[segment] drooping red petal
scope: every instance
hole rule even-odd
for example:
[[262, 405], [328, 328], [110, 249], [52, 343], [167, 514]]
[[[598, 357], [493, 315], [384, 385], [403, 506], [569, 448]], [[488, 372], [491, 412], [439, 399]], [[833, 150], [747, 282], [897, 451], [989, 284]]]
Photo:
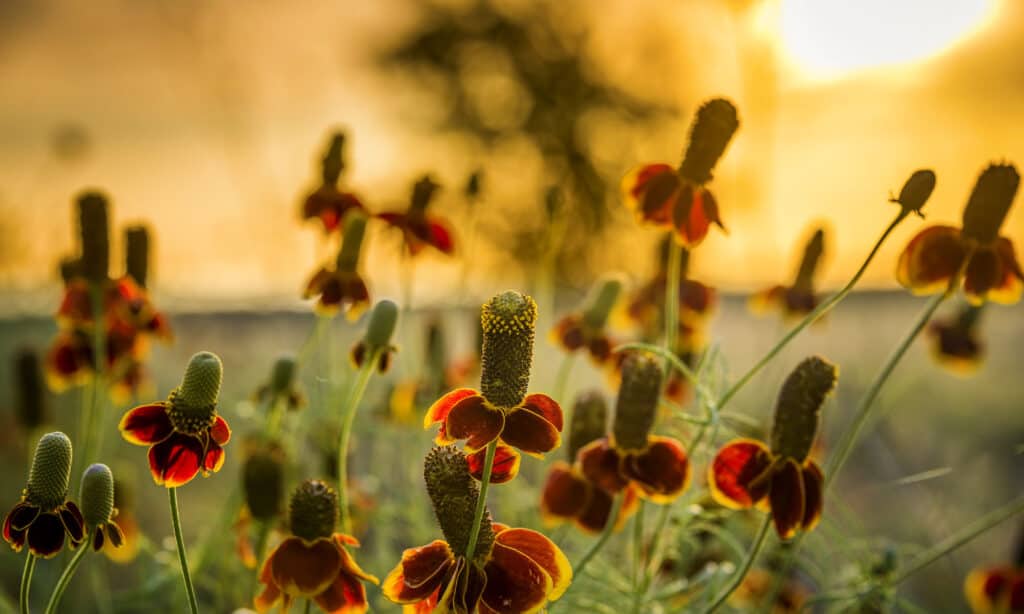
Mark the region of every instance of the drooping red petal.
[[685, 183], [681, 188], [673, 214], [673, 220], [676, 238], [678, 242], [687, 247], [694, 247], [700, 244], [707, 235], [710, 225], [710, 221], [706, 216], [706, 212], [703, 205], [702, 189], [696, 188], [691, 184]]
[[149, 450], [148, 455], [151, 473], [156, 483], [170, 488], [182, 486], [192, 480], [200, 471], [204, 456], [203, 444], [195, 437], [181, 433], [175, 433], [163, 441], [152, 446]]
[[771, 483], [764, 475], [771, 465], [771, 456], [766, 445], [756, 440], [750, 439], [736, 439], [726, 444], [718, 453], [708, 469], [708, 482], [710, 491], [715, 501], [724, 506], [733, 509], [749, 508], [767, 495]]
[[972, 611], [976, 614], [993, 614], [999, 611], [999, 606], [1004, 602], [1015, 574], [1012, 568], [1001, 566], [973, 569], [965, 579], [964, 588], [965, 596]]
[[466, 438], [465, 448], [468, 454], [482, 449], [501, 434], [506, 422], [505, 415], [501, 410], [491, 407], [482, 396], [474, 395], [460, 400], [451, 408], [445, 420], [445, 429], [447, 436], [457, 440]]
[[442, 426], [437, 438], [435, 441], [439, 445], [445, 445], [456, 441], [446, 434], [444, 424], [446, 419], [451, 410], [456, 404], [462, 400], [472, 396], [479, 396], [479, 391], [468, 388], [458, 388], [447, 393], [437, 400], [427, 411], [424, 417], [423, 426], [425, 429], [436, 423], [440, 422]]
[[445, 223], [437, 219], [428, 219], [426, 222], [429, 240], [427, 242], [443, 253], [450, 254], [454, 252], [454, 242], [451, 231], [447, 227]]
[[446, 574], [454, 563], [455, 558], [448, 544], [442, 540], [436, 540], [430, 544], [417, 548], [407, 549], [403, 553], [401, 562], [386, 577], [382, 586], [383, 594], [390, 600], [401, 604], [411, 603], [425, 599], [438, 590]]
[[321, 268], [316, 271], [307, 284], [302, 296], [306, 300], [322, 293], [324, 287], [334, 276], [325, 268]]
[[820, 467], [812, 460], [807, 460], [802, 470], [805, 499], [803, 518], [801, 522], [801, 529], [805, 531], [813, 530], [821, 518], [823, 506], [824, 480]]
[[[513, 408], [505, 417], [504, 427], [501, 432], [502, 441], [517, 448], [530, 455], [540, 457], [545, 453], [555, 449], [560, 445], [561, 437], [558, 428], [543, 415], [534, 410], [534, 404]], [[557, 413], [556, 419], [561, 423], [561, 412], [554, 406]], [[530, 395], [534, 397], [545, 395]]]
[[642, 493], [654, 503], [664, 504], [672, 501], [684, 491], [689, 483], [690, 469], [688, 457], [681, 443], [670, 437], [652, 436], [646, 449], [639, 453], [626, 455], [623, 459], [621, 470], [624, 476], [634, 481], [640, 488]]
[[569, 314], [561, 319], [550, 332], [549, 337], [551, 341], [562, 348], [565, 352], [572, 352], [577, 350], [585, 345], [586, 339], [579, 314]]
[[67, 501], [58, 511], [59, 516], [66, 530], [68, 536], [73, 543], [81, 543], [85, 538], [85, 523], [83, 515], [77, 505], [71, 501]]
[[340, 545], [347, 536], [335, 533], [334, 538], [339, 544], [339, 549], [342, 559], [341, 568], [334, 582], [323, 592], [316, 596], [315, 601], [325, 612], [336, 614], [361, 614], [368, 609], [365, 587], [361, 584], [363, 580], [377, 583], [377, 579], [363, 571], [347, 551]]
[[540, 415], [553, 425], [557, 431], [561, 432], [564, 426], [563, 421], [563, 413], [557, 401], [547, 395], [540, 393], [534, 393], [526, 396], [521, 404], [522, 407], [527, 408]]
[[164, 402], [159, 402], [133, 408], [124, 414], [119, 424], [119, 428], [124, 439], [131, 443], [138, 445], [151, 445], [163, 441], [173, 433], [173, 426], [167, 414], [168, 403]]
[[20, 502], [11, 510], [5, 519], [4, 524], [4, 535], [7, 536], [9, 530], [15, 530], [20, 531], [26, 529], [35, 519], [41, 511], [39, 507], [26, 502]]
[[[516, 450], [508, 446], [499, 444], [496, 449], [489, 482], [493, 484], [505, 483], [515, 478], [519, 470], [521, 458]], [[486, 454], [486, 448], [466, 456], [470, 473], [477, 481], [482, 480]]]
[[642, 220], [659, 225], [666, 225], [671, 223], [673, 209], [677, 206], [681, 182], [674, 170], [667, 166], [659, 172], [647, 172], [647, 179], [642, 185], [638, 184], [639, 193], [634, 193], [639, 206], [637, 210]]
[[58, 514], [54, 512], [42, 512], [27, 529], [27, 542], [31, 553], [42, 558], [50, 558], [56, 555], [63, 547], [66, 533], [65, 528]]
[[971, 257], [966, 268], [964, 283], [964, 291], [967, 296], [974, 298], [976, 302], [984, 302], [989, 292], [999, 286], [1006, 277], [1002, 263], [994, 247], [979, 247]]
[[495, 540], [497, 544], [514, 549], [528, 557], [542, 568], [552, 580], [552, 587], [547, 596], [548, 600], [553, 601], [558, 599], [568, 587], [572, 578], [572, 569], [568, 560], [555, 543], [541, 533], [530, 529], [520, 528], [512, 528], [497, 533]]
[[519, 551], [496, 542], [484, 569], [486, 576], [486, 585], [483, 591], [482, 602], [495, 611], [504, 614], [532, 612], [544, 605], [553, 589], [553, 581], [546, 571], [529, 557]]
[[772, 476], [769, 497], [773, 522], [780, 539], [790, 539], [801, 526], [804, 518], [806, 497], [803, 480], [803, 475], [796, 461], [790, 458], [783, 461], [777, 468]]
[[275, 583], [287, 594], [294, 596], [311, 597], [319, 594], [334, 582], [341, 568], [342, 558], [340, 551], [331, 538], [321, 538], [308, 545], [302, 540], [296, 537], [289, 537], [282, 542], [271, 555], [271, 570]]
[[623, 489], [629, 483], [628, 479], [622, 475], [620, 470], [621, 460], [620, 454], [609, 445], [607, 438], [602, 438], [586, 445], [578, 451], [577, 456], [581, 472], [586, 479], [599, 488], [609, 493], [616, 493]]
[[712, 192], [704, 188], [700, 190], [700, 197], [703, 210], [704, 216], [709, 222], [714, 224], [724, 231], [728, 231], [721, 219], [717, 201]]
[[927, 294], [944, 289], [951, 277], [958, 271], [966, 252], [958, 229], [950, 226], [932, 226], [922, 231], [911, 240], [900, 256], [897, 268], [897, 278], [900, 283], [916, 294]]
[[590, 485], [582, 476], [575, 473], [566, 462], [559, 461], [552, 465], [542, 490], [540, 506], [542, 515], [550, 521], [577, 517], [583, 510], [592, 494], [592, 489]]
[[211, 440], [208, 445], [204, 459], [203, 467], [204, 475], [210, 472], [218, 472], [221, 468], [225, 460], [225, 456], [223, 448], [214, 441]]

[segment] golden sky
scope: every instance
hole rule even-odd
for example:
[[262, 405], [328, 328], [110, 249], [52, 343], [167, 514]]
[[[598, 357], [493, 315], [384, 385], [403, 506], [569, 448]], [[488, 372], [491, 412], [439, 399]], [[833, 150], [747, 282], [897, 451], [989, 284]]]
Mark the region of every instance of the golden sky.
[[[55, 261], [72, 249], [71, 199], [82, 187], [99, 186], [111, 195], [116, 225], [145, 220], [157, 230], [154, 278], [159, 292], [192, 305], [295, 296], [323, 252], [315, 228], [297, 223], [297, 201], [313, 184], [328, 130], [343, 126], [349, 133], [347, 181], [375, 211], [402, 205], [412, 180], [428, 170], [450, 187], [437, 207], [442, 212], [470, 170], [482, 164], [489, 177], [489, 207], [513, 215], [518, 204], [534, 201], [548, 174], [531, 144], [511, 136], [489, 150], [469, 139], [437, 135], [429, 124], [442, 110], [426, 95], [371, 63], [377, 49], [399, 39], [420, 19], [415, 3], [403, 1], [302, 3], [264, 0], [241, 6], [229, 0], [141, 3], [129, 0], [12, 0], [0, 7], [0, 267], [0, 288], [9, 304], [24, 290], [54, 292]], [[736, 100], [743, 123], [712, 184], [730, 235], [713, 234], [694, 257], [694, 273], [715, 286], [744, 289], [790, 279], [802, 238], [819, 222], [830, 229], [824, 283], [839, 284], [851, 274], [895, 211], [885, 200], [916, 168], [934, 168], [939, 180], [927, 210], [929, 221], [956, 223], [974, 179], [990, 160], [1024, 163], [1024, 3], [1016, 0], [920, 0], [848, 2], [840, 0], [579, 0], [547, 4], [545, 14], [584, 36], [587, 63], [608, 82], [680, 111], [677, 119], [632, 125], [596, 112], [583, 139], [611, 183], [634, 164], [651, 161], [677, 162], [693, 109], [704, 99], [721, 94]], [[457, 279], [462, 265], [432, 256], [417, 269], [417, 292], [432, 297]], [[895, 256], [922, 221], [906, 221], [869, 271], [864, 285], [891, 286]], [[377, 241], [367, 256], [367, 274], [380, 294], [398, 292], [390, 245]], [[87, 154], [76, 160], [58, 160], [51, 144], [59, 125], [80, 125], [90, 137]], [[608, 248], [608, 261], [640, 275], [650, 266], [648, 254], [623, 264], [620, 250], [655, 235], [632, 230]], [[482, 292], [525, 283], [521, 270], [480, 268], [474, 281]], [[1024, 245], [1024, 214], [1018, 203], [1003, 232]], [[495, 0], [507, 11], [537, 11], [534, 0]], [[482, 253], [483, 266], [497, 263], [499, 255]]]

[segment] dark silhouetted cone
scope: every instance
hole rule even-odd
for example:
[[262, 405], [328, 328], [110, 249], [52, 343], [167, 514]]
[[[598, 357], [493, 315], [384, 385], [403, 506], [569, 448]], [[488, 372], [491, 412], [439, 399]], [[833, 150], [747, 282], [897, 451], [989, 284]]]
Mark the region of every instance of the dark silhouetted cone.
[[346, 216], [343, 238], [336, 261], [336, 268], [341, 271], [355, 271], [358, 266], [367, 221], [365, 215], [358, 212], [353, 212]]
[[40, 438], [35, 450], [26, 488], [26, 500], [48, 511], [55, 509], [64, 503], [68, 492], [72, 460], [72, 445], [70, 440], [63, 432], [51, 432]]
[[836, 385], [838, 371], [834, 365], [819, 357], [815, 356], [806, 359], [797, 366], [784, 382], [777, 401], [773, 428], [771, 435], [771, 448], [772, 452], [783, 457], [803, 461], [810, 452], [820, 424], [820, 412], [826, 398]]
[[125, 245], [126, 273], [141, 287], [146, 287], [148, 276], [149, 250], [149, 232], [146, 226], [138, 225], [125, 228]]
[[410, 214], [423, 214], [433, 198], [440, 186], [428, 175], [423, 177], [414, 184], [410, 204]]
[[932, 170], [922, 169], [914, 172], [904, 185], [898, 198], [890, 200], [901, 205], [904, 215], [914, 212], [920, 215], [923, 207], [933, 191], [936, 183], [936, 175]]
[[78, 198], [79, 225], [81, 248], [81, 272], [89, 281], [100, 282], [109, 278], [109, 254], [110, 250], [109, 239], [108, 206], [106, 198], [98, 192], [85, 192]]
[[813, 286], [813, 280], [824, 250], [824, 230], [819, 228], [815, 232], [806, 245], [804, 251], [794, 285], [795, 288], [807, 290], [811, 290]]
[[290, 355], [281, 355], [275, 362], [272, 369], [269, 386], [272, 397], [288, 394], [291, 390], [295, 376], [296, 364], [294, 356]]
[[66, 284], [72, 280], [83, 275], [81, 259], [76, 257], [66, 256], [59, 261], [59, 274], [62, 281]]
[[592, 329], [599, 330], [604, 328], [608, 317], [622, 290], [622, 281], [615, 277], [608, 277], [598, 282], [592, 290], [583, 313], [583, 322]]
[[713, 168], [724, 152], [739, 125], [736, 107], [727, 99], [717, 98], [705, 102], [698, 111], [691, 129], [690, 138], [680, 169], [681, 175], [697, 184], [704, 184], [711, 180]]
[[662, 372], [658, 359], [649, 353], [631, 352], [623, 362], [621, 382], [613, 418], [612, 432], [615, 446], [624, 450], [641, 450], [647, 447], [649, 434], [656, 418], [658, 401], [661, 392]]
[[328, 537], [333, 534], [339, 509], [338, 496], [335, 490], [322, 481], [318, 480], [306, 480], [293, 492], [289, 505], [289, 520], [291, 532], [296, 536], [309, 541], [324, 537]]
[[487, 401], [499, 408], [509, 408], [519, 405], [527, 394], [532, 359], [537, 313], [537, 307], [532, 298], [515, 291], [507, 291], [495, 296], [482, 306], [481, 321], [483, 333], [481, 391]]
[[34, 350], [28, 348], [24, 348], [18, 351], [15, 362], [16, 410], [19, 423], [27, 430], [35, 429], [49, 420], [45, 392], [45, 385], [38, 357]]
[[572, 412], [569, 428], [567, 448], [567, 452], [570, 463], [574, 460], [579, 449], [591, 442], [605, 436], [607, 432], [608, 409], [604, 396], [600, 391], [593, 390], [581, 393], [577, 396]]
[[345, 166], [344, 155], [345, 134], [341, 132], [337, 132], [332, 135], [331, 140], [326, 151], [322, 159], [322, 181], [325, 186], [333, 186], [337, 183], [341, 173]]
[[80, 488], [80, 507], [87, 527], [92, 528], [109, 523], [114, 513], [114, 480], [111, 471], [107, 465], [97, 463], [89, 466], [83, 473]]
[[258, 449], [246, 459], [242, 472], [245, 501], [254, 519], [268, 521], [274, 518], [280, 513], [284, 495], [284, 471], [282, 454], [278, 448]]
[[171, 405], [168, 415], [176, 431], [190, 433], [198, 433], [213, 425], [223, 372], [221, 360], [217, 355], [206, 351], [193, 354], [188, 364], [180, 386], [172, 392], [169, 398]]
[[371, 312], [364, 339], [367, 355], [372, 356], [376, 351], [389, 349], [396, 326], [399, 310], [397, 305], [392, 301], [385, 299], [375, 304]]
[[[478, 484], [470, 475], [467, 461], [463, 453], [453, 446], [433, 447], [424, 460], [424, 477], [433, 508], [445, 539], [456, 556], [465, 554], [467, 548], [479, 494]], [[489, 511], [485, 508], [481, 523], [474, 559], [483, 560], [491, 551], [495, 539]]]
[[962, 236], [973, 239], [984, 245], [994, 242], [1011, 206], [1019, 184], [1019, 175], [1013, 164], [992, 164], [982, 172], [971, 194], [963, 213], [963, 221]]

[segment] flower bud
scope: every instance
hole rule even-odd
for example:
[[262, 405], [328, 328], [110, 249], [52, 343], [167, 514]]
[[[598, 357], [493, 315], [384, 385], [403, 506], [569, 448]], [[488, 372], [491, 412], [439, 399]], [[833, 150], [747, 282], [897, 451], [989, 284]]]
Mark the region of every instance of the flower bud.
[[336, 260], [336, 270], [353, 272], [357, 269], [367, 221], [364, 214], [354, 211], [346, 216], [343, 238]]
[[682, 176], [699, 185], [703, 185], [712, 179], [712, 171], [738, 127], [739, 123], [736, 107], [728, 100], [721, 98], [715, 98], [704, 103], [697, 112], [690, 134], [690, 140], [679, 171]]
[[109, 278], [109, 239], [108, 206], [106, 197], [98, 192], [84, 192], [78, 199], [79, 226], [82, 256], [82, 274], [89, 280], [93, 282], [100, 282]]
[[83, 473], [80, 488], [80, 507], [87, 527], [92, 528], [103, 525], [111, 521], [114, 511], [114, 481], [111, 470], [104, 464], [97, 463], [89, 466]]
[[813, 356], [802, 361], [787, 378], [783, 384], [776, 404], [774, 423], [771, 435], [771, 449], [774, 454], [802, 462], [809, 454], [820, 424], [820, 411], [828, 394], [832, 391], [836, 384], [838, 371], [834, 365], [819, 357]]
[[278, 357], [272, 368], [269, 386], [271, 397], [277, 397], [289, 394], [291, 390], [295, 376], [296, 364], [294, 356], [287, 354]]
[[323, 481], [317, 480], [306, 480], [293, 492], [289, 506], [289, 517], [291, 532], [296, 536], [308, 541], [312, 541], [324, 537], [329, 537], [333, 534], [339, 510], [337, 492]]
[[144, 288], [147, 284], [149, 252], [149, 231], [145, 225], [128, 226], [124, 232], [125, 244], [126, 272], [139, 286]]
[[[479, 494], [477, 482], [471, 477], [465, 455], [452, 445], [432, 448], [424, 460], [424, 477], [429, 497], [442, 532], [452, 551], [458, 554], [466, 553]], [[481, 562], [490, 554], [494, 539], [494, 534], [489, 511], [485, 508], [480, 527], [474, 558]]]
[[37, 428], [48, 420], [48, 415], [43, 378], [38, 357], [34, 350], [27, 348], [22, 348], [17, 354], [15, 364], [16, 405], [18, 421], [25, 430]]
[[35, 450], [25, 493], [26, 500], [46, 511], [54, 510], [65, 502], [68, 490], [72, 463], [72, 445], [70, 440], [63, 432], [51, 432], [40, 438]]
[[537, 306], [532, 298], [515, 291], [507, 291], [495, 296], [482, 306], [481, 319], [483, 334], [481, 383], [482, 394], [487, 401], [499, 408], [511, 408], [521, 403], [528, 389], [537, 317]]
[[613, 417], [612, 434], [615, 447], [625, 451], [635, 451], [647, 448], [649, 434], [655, 421], [662, 380], [662, 370], [657, 358], [650, 353], [632, 352], [623, 361], [621, 383]]
[[322, 159], [322, 179], [323, 185], [329, 186], [333, 186], [337, 183], [341, 173], [345, 166], [343, 154], [343, 150], [345, 142], [345, 134], [339, 131], [333, 134], [327, 149]]
[[176, 431], [188, 433], [198, 433], [212, 425], [215, 418], [216, 408], [222, 377], [222, 364], [220, 358], [215, 354], [205, 351], [193, 355], [188, 363], [181, 385], [171, 393], [169, 400], [171, 404], [168, 415]]
[[568, 436], [567, 449], [568, 457], [571, 463], [576, 457], [578, 450], [595, 440], [605, 436], [607, 429], [607, 404], [601, 391], [593, 390], [580, 393], [576, 398], [571, 417]]
[[933, 191], [936, 183], [936, 175], [932, 170], [922, 169], [914, 172], [902, 188], [898, 198], [891, 198], [890, 202], [898, 203], [902, 206], [903, 216], [912, 212], [922, 215], [921, 210]]
[[593, 330], [600, 330], [604, 328], [608, 317], [622, 290], [622, 281], [616, 277], [609, 276], [597, 283], [592, 289], [583, 313], [583, 321], [585, 325]]
[[429, 175], [425, 175], [414, 184], [411, 197], [409, 213], [415, 215], [422, 215], [440, 187]]
[[806, 244], [797, 275], [794, 284], [794, 288], [808, 291], [812, 291], [814, 276], [824, 251], [824, 229], [820, 228], [814, 232], [812, 237]]
[[997, 238], [1001, 227], [1011, 206], [1019, 184], [1019, 175], [1013, 164], [991, 164], [979, 177], [963, 213], [962, 235], [966, 238], [973, 239], [983, 245], [992, 244]]
[[243, 487], [246, 504], [253, 518], [265, 522], [273, 519], [280, 513], [284, 492], [284, 479], [283, 454], [277, 446], [256, 450], [246, 460], [242, 469]]

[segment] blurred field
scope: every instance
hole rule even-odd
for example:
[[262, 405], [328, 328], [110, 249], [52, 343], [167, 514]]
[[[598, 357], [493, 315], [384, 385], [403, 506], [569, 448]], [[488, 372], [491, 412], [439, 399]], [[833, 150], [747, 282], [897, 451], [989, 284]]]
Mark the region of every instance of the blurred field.
[[[1019, 362], [1024, 341], [1024, 306], [987, 308], [982, 325], [988, 358], [969, 381], [946, 373], [931, 361], [925, 339], [917, 341], [879, 398], [883, 417], [856, 451], [826, 508], [826, 523], [806, 541], [815, 564], [830, 582], [877, 563], [888, 546], [901, 555], [936, 541], [1024, 490], [1024, 393]], [[181, 494], [186, 537], [190, 544], [209, 543], [208, 551], [190, 545], [191, 559], [203, 558], [203, 568], [196, 575], [202, 601], [217, 603], [217, 612], [227, 612], [251, 597], [256, 586], [234, 560], [234, 537], [229, 533], [206, 537], [238, 500], [237, 479], [246, 432], [256, 430], [251, 392], [267, 377], [274, 358], [283, 351], [297, 352], [312, 331], [315, 317], [305, 312], [240, 313], [171, 314], [177, 338], [172, 347], [154, 346], [150, 366], [156, 377], [154, 398], [163, 398], [176, 383], [188, 356], [203, 348], [221, 355], [225, 369], [221, 411], [235, 431], [222, 472], [185, 488]], [[402, 548], [422, 544], [438, 536], [420, 478], [420, 463], [432, 437], [419, 429], [419, 412], [404, 426], [388, 420], [389, 387], [420, 364], [423, 313], [416, 313], [400, 325], [401, 357], [387, 377], [374, 379], [360, 409], [351, 464], [367, 509], [356, 513], [362, 566], [382, 578], [397, 561]], [[732, 407], [765, 423], [781, 380], [798, 360], [813, 352], [840, 364], [840, 387], [824, 411], [825, 449], [844, 425], [865, 387], [925, 302], [902, 293], [854, 293], [824, 320], [793, 343], [738, 396]], [[183, 604], [163, 489], [152, 484], [145, 467], [145, 450], [122, 442], [114, 425], [124, 408], [108, 409], [104, 459], [117, 475], [133, 482], [140, 526], [151, 543], [129, 567], [104, 562], [101, 574], [91, 573], [87, 564], [70, 588], [65, 611], [90, 612], [85, 600], [72, 601], [92, 583], [111, 586], [107, 611], [146, 612], [154, 605], [139, 596], [148, 583], [164, 581], [158, 593], [160, 604]], [[330, 352], [309, 351], [302, 366], [303, 388], [311, 402], [307, 410], [288, 416], [292, 447], [302, 468], [289, 470], [289, 487], [303, 477], [324, 476], [329, 469], [315, 442], [328, 432], [340, 395], [315, 376], [332, 364], [339, 384], [350, 374], [345, 355], [362, 328], [339, 319], [330, 325]], [[1008, 522], [924, 571], [903, 589], [929, 612], [963, 611], [961, 587], [965, 572], [979, 563], [1006, 560], [1016, 525]], [[714, 321], [710, 338], [720, 358], [711, 365], [712, 383], [729, 381], [766, 351], [785, 330], [775, 318], [756, 319], [746, 311], [743, 296], [726, 296]], [[1, 505], [13, 505], [26, 477], [27, 438], [14, 423], [12, 368], [0, 370]], [[536, 489], [544, 475], [541, 461], [523, 459], [523, 478], [494, 489], [492, 510], [498, 521], [537, 527]], [[56, 329], [48, 316], [0, 321], [0, 361], [9, 366], [14, 350], [25, 345], [44, 350]], [[474, 312], [451, 310], [443, 314], [450, 359], [472, 351]], [[539, 334], [531, 389], [549, 392], [563, 356]], [[56, 427], [74, 433], [81, 394], [74, 389], [50, 400]], [[0, 579], [5, 595], [15, 595], [23, 558], [4, 548], [0, 554]], [[576, 362], [568, 390], [608, 385], [582, 358]], [[33, 596], [43, 600], [59, 574], [59, 559], [38, 565]], [[552, 533], [573, 560], [591, 540], [569, 529]], [[705, 448], [697, 460], [693, 491], [698, 491], [710, 451]], [[396, 610], [371, 589], [371, 600], [381, 612]]]

